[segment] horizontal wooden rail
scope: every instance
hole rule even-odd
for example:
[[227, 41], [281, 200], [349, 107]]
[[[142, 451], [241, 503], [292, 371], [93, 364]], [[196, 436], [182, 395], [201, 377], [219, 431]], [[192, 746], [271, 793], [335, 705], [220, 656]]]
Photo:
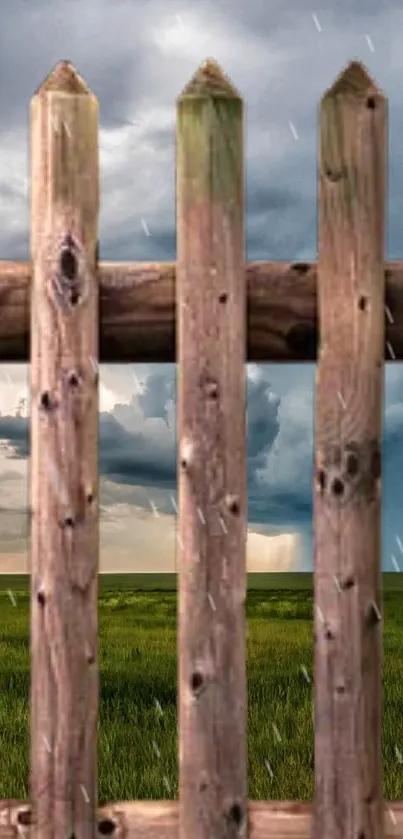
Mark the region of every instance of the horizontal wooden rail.
[[[100, 304], [100, 362], [175, 362], [175, 263], [104, 263], [99, 264]], [[316, 263], [286, 263], [252, 262], [246, 265], [248, 316], [247, 361], [315, 361], [317, 353]], [[31, 262], [0, 262], [0, 362], [27, 362], [29, 358], [29, 343]], [[386, 262], [385, 323], [386, 327], [385, 360], [403, 360], [403, 262]]]
[[[97, 839], [106, 836], [119, 839], [178, 839], [179, 821], [178, 816], [179, 810], [177, 801], [135, 801], [107, 804], [99, 809]], [[311, 804], [307, 802], [291, 801], [249, 801], [249, 830], [248, 839], [310, 839], [311, 831]], [[0, 800], [0, 839], [30, 839], [30, 811], [27, 803], [13, 800]], [[385, 839], [403, 839], [403, 801], [385, 803]]]

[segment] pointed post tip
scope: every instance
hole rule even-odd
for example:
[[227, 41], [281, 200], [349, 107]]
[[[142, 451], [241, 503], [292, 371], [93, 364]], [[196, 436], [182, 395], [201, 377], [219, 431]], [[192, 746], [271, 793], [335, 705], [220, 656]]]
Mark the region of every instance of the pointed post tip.
[[379, 97], [385, 98], [383, 93], [363, 63], [353, 58], [336, 78], [334, 82], [322, 97], [322, 101], [340, 95], [347, 95], [359, 97], [369, 93], [375, 94]]
[[91, 90], [72, 63], [67, 60], [61, 60], [56, 65], [52, 71], [47, 75], [43, 82], [36, 91], [35, 95], [53, 92], [58, 92], [75, 95], [93, 95]]
[[215, 59], [209, 58], [204, 60], [183, 90], [177, 100], [180, 101], [189, 97], [204, 98], [216, 98], [237, 99], [241, 100], [241, 96]]

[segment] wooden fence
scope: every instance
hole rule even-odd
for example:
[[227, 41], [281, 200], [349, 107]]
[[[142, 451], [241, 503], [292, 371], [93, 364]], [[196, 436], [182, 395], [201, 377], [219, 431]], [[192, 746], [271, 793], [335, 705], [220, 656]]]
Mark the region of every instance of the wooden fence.
[[[31, 263], [0, 263], [0, 361], [31, 361], [31, 758], [30, 803], [3, 800], [0, 807], [0, 839], [18, 835], [49, 839], [92, 839], [106, 835], [124, 839], [306, 839], [312, 830], [313, 839], [377, 839], [403, 836], [403, 803], [383, 804], [381, 765], [381, 637], [380, 546], [382, 391], [384, 357], [403, 359], [403, 263], [384, 262], [387, 127], [386, 100], [359, 62], [352, 62], [322, 99], [320, 110], [318, 264], [244, 264], [243, 104], [240, 97], [213, 60], [203, 64], [177, 101], [177, 264], [98, 264], [98, 102], [72, 65], [61, 61], [33, 97], [31, 113]], [[98, 362], [178, 361], [178, 400], [180, 529], [178, 622], [180, 779], [179, 802], [127, 802], [97, 807]], [[247, 515], [245, 403], [245, 360], [300, 361], [317, 359], [315, 487], [315, 804], [246, 801], [245, 546]]]

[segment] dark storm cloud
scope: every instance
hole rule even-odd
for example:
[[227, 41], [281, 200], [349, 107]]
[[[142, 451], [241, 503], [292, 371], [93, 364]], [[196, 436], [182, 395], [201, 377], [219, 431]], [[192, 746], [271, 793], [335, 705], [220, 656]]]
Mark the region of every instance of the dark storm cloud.
[[[115, 415], [108, 413], [100, 413], [100, 475], [121, 484], [152, 486], [174, 490], [176, 486], [176, 467], [175, 422], [172, 427], [165, 446], [161, 443], [154, 423], [151, 429], [147, 425], [147, 419], [160, 420], [166, 427], [169, 420], [168, 406], [175, 397], [175, 375], [157, 371], [148, 378], [146, 389], [136, 398], [144, 419], [144, 431], [140, 433], [127, 431], [116, 417], [125, 418], [130, 412], [130, 406], [116, 406]], [[264, 468], [267, 455], [279, 430], [278, 414], [279, 400], [275, 397], [266, 381], [256, 382], [248, 381], [248, 480], [252, 499], [260, 497], [259, 490], [261, 486], [258, 475], [260, 469]], [[0, 439], [10, 447], [9, 458], [26, 458], [29, 453], [29, 427], [27, 418], [2, 416], [0, 420]]]
[[312, 515], [311, 482], [312, 468], [306, 476], [306, 482], [302, 486], [291, 485], [288, 491], [279, 491], [274, 487], [269, 487], [262, 481], [257, 480], [253, 484], [248, 486], [248, 518], [251, 523], [267, 522], [276, 525], [281, 525], [285, 528], [291, 526], [295, 529], [304, 528], [311, 523]]
[[154, 440], [147, 437], [146, 428], [145, 433], [135, 434], [127, 432], [111, 414], [100, 414], [100, 472], [104, 476], [124, 484], [149, 485], [155, 485], [169, 488], [173, 486], [175, 481], [176, 455], [173, 447], [164, 451], [156, 450]]
[[28, 421], [25, 417], [5, 416], [0, 416], [0, 440], [5, 443], [10, 445], [12, 450], [8, 455], [11, 458], [26, 458], [29, 454], [29, 436]]
[[278, 409], [280, 400], [272, 392], [270, 383], [262, 379], [257, 381], [248, 379], [247, 388], [247, 425], [248, 447], [248, 472], [252, 483], [256, 480], [255, 476], [259, 469], [264, 467], [267, 455], [279, 431]]
[[[163, 457], [160, 451], [156, 454], [153, 440], [147, 439], [146, 433], [133, 434], [126, 431], [114, 416], [103, 412], [100, 416], [100, 474], [121, 483], [167, 486], [172, 487], [175, 480], [175, 450], [168, 450]], [[29, 420], [23, 417], [1, 416], [0, 421], [0, 439], [10, 447], [7, 455], [11, 460], [29, 457]]]

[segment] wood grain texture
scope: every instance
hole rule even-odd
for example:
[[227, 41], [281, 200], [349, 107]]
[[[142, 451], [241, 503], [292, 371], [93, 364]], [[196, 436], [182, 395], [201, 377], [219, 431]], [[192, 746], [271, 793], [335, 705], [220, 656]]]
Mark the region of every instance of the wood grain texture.
[[246, 300], [244, 281], [243, 106], [239, 96], [214, 62], [205, 62], [178, 100], [177, 135], [177, 250], [178, 374], [179, 524], [178, 571], [179, 610], [178, 623], [179, 679], [179, 839], [239, 839], [246, 834], [246, 656], [245, 644], [246, 548], [246, 404], [245, 381]]
[[[118, 802], [104, 805], [97, 811], [97, 829], [95, 835], [96, 839], [109, 836], [113, 839], [179, 839], [179, 806], [177, 801], [150, 801]], [[310, 803], [297, 801], [248, 801], [248, 839], [311, 839], [312, 819], [312, 807]], [[28, 803], [13, 800], [9, 801], [0, 800], [0, 839], [33, 839], [30, 810]], [[403, 802], [387, 802], [384, 809], [384, 839], [403, 839]]]
[[[106, 263], [99, 264], [98, 279], [100, 294], [100, 362], [174, 362], [176, 357], [175, 332], [175, 301], [176, 263]], [[319, 331], [317, 320], [317, 263], [286, 263], [252, 262], [245, 266], [245, 283], [247, 298], [247, 357], [249, 361], [295, 362], [316, 360]], [[29, 358], [30, 291], [32, 272], [31, 263], [0, 262], [0, 362], [26, 362]], [[385, 335], [384, 356], [386, 361], [403, 360], [403, 262], [385, 262]]]
[[98, 295], [96, 271], [96, 251], [98, 232], [98, 103], [71, 65], [61, 61], [31, 101], [31, 175], [32, 179], [31, 248], [33, 269], [31, 319], [31, 589], [31, 798], [35, 819], [35, 839], [65, 838], [90, 839], [95, 836], [95, 814], [97, 790], [97, 738], [98, 678], [97, 650], [98, 536]]
[[314, 518], [315, 540], [315, 807], [313, 825], [313, 839], [380, 839], [383, 835], [383, 812], [381, 758], [381, 489], [380, 485], [383, 388], [384, 306], [384, 263], [387, 126], [386, 101], [361, 65], [353, 61], [322, 100], [320, 118], [318, 298], [321, 339], [316, 388], [316, 476]]

